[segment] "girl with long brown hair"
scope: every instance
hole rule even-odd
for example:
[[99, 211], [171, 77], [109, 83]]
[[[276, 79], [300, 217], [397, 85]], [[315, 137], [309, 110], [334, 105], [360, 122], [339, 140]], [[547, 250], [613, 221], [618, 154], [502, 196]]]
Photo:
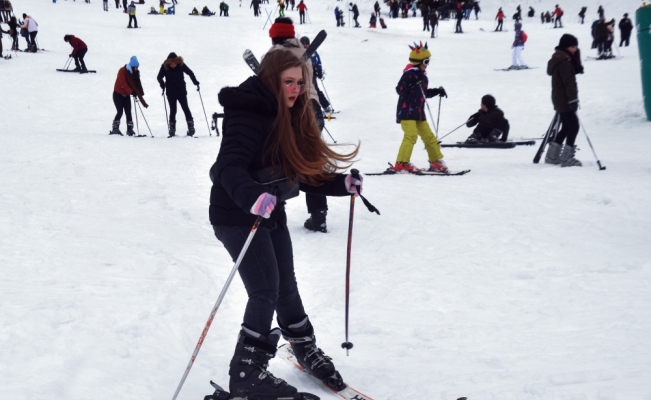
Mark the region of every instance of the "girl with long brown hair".
[[[250, 77], [239, 86], [224, 88], [218, 95], [225, 112], [222, 144], [216, 161], [211, 170], [213, 185], [211, 192], [210, 219], [215, 233], [235, 262], [257, 217], [264, 217], [238, 269], [248, 294], [248, 301], [229, 372], [231, 395], [235, 397], [304, 398], [295, 388], [267, 372], [268, 362], [274, 355], [281, 335], [288, 341], [302, 366], [337, 392], [346, 386], [329, 357], [317, 347], [313, 327], [304, 309], [294, 273], [292, 243], [286, 223], [285, 200], [297, 195], [298, 189], [311, 193], [333, 196], [357, 195], [356, 186], [361, 189], [362, 181], [338, 172], [349, 167], [358, 152], [357, 148], [346, 154], [337, 153], [322, 140], [309, 99], [307, 65], [289, 51], [279, 50], [267, 54], [261, 63], [258, 76]], [[271, 329], [274, 311], [280, 328]]]

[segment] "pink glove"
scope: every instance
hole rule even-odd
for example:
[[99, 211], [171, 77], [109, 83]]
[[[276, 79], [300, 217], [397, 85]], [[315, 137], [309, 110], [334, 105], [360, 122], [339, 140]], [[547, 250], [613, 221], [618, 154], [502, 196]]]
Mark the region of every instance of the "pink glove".
[[252, 207], [250, 212], [255, 215], [261, 216], [264, 218], [269, 218], [276, 204], [277, 200], [275, 196], [271, 194], [267, 193], [262, 193], [258, 198]]
[[[363, 178], [364, 178], [363, 174], [359, 173], [359, 179], [356, 178], [351, 175], [347, 175], [345, 179], [346, 188], [348, 192], [352, 194], [356, 197], [360, 194], [361, 194], [363, 186]], [[359, 194], [357, 191], [357, 186], [359, 186]]]

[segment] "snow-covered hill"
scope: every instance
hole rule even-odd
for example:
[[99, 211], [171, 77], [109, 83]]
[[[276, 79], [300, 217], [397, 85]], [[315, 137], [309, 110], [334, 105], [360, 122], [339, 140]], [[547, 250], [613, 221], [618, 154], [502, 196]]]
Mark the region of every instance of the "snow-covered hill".
[[[331, 199], [327, 234], [307, 233], [301, 226], [307, 215], [302, 197], [287, 205], [301, 295], [317, 330], [319, 345], [331, 356], [347, 381], [377, 399], [561, 399], [651, 399], [651, 290], [649, 126], [643, 111], [636, 37], [630, 47], [618, 49], [624, 58], [607, 62], [585, 61], [586, 74], [579, 76], [582, 121], [606, 170], [599, 171], [582, 132], [578, 142], [584, 167], [564, 169], [530, 163], [536, 149], [490, 150], [443, 149], [450, 168], [473, 170], [463, 177], [367, 177], [366, 195], [382, 212], [381, 217], [369, 213], [359, 204], [355, 214], [352, 266], [350, 338], [355, 345], [348, 358], [340, 347], [344, 337], [344, 281], [348, 199]], [[217, 2], [180, 1], [176, 16], [146, 16], [152, 0], [137, 9], [141, 30], [126, 30], [127, 17], [113, 8], [104, 13], [100, 2], [19, 0], [15, 11], [29, 13], [39, 22], [39, 44], [48, 51], [0, 61], [1, 85], [0, 172], [0, 399], [171, 399], [232, 262], [208, 223], [209, 168], [218, 151], [220, 138], [209, 135], [198, 94], [190, 89], [189, 100], [200, 138], [165, 139], [165, 111], [155, 75], [169, 52], [181, 54], [200, 80], [207, 114], [221, 110], [216, 95], [222, 86], [236, 85], [251, 74], [240, 56], [247, 47], [262, 56], [270, 44], [263, 18], [254, 18], [246, 3], [231, 2], [230, 18], [203, 18], [187, 16], [193, 6], [217, 8]], [[451, 131], [478, 109], [481, 96], [491, 92], [511, 122], [513, 138], [541, 137], [553, 117], [546, 63], [563, 32], [578, 36], [585, 57], [591, 55], [589, 25], [578, 25], [573, 17], [584, 4], [592, 20], [600, 3], [610, 18], [634, 12], [638, 0], [566, 1], [561, 4], [569, 18], [563, 31], [525, 18], [529, 39], [524, 55], [533, 70], [504, 73], [492, 69], [509, 66], [512, 33], [489, 33], [497, 6], [551, 8], [556, 2], [482, 0], [481, 20], [464, 22], [465, 35], [455, 35], [453, 21], [443, 21], [436, 40], [423, 31], [420, 19], [387, 20], [388, 30], [366, 29], [372, 1], [360, 1], [362, 29], [335, 28], [331, 10], [343, 2], [306, 0], [312, 24], [297, 26], [298, 34], [313, 36], [322, 28], [330, 34], [319, 51], [327, 74], [325, 84], [335, 108], [343, 111], [326, 126], [339, 143], [362, 143], [358, 168], [364, 172], [382, 171], [395, 158], [402, 134], [394, 119], [396, 84], [408, 59], [408, 43], [427, 39], [434, 55], [428, 73], [432, 86], [444, 86], [450, 97], [441, 101], [441, 135]], [[228, 367], [247, 295], [236, 277], [179, 399], [199, 399], [210, 392], [209, 379], [227, 385]], [[115, 111], [110, 97], [117, 71], [133, 54], [139, 57], [148, 107], [144, 113], [155, 137], [138, 139], [107, 136]], [[59, 74], [70, 51], [63, 34], [77, 34], [90, 46], [85, 62], [99, 73], [85, 75]], [[272, 360], [271, 371], [302, 389], [328, 399], [336, 398], [281, 361]], [[423, 167], [427, 156], [418, 143], [411, 161]], [[471, 130], [463, 128], [444, 140], [449, 143], [465, 139]], [[429, 105], [436, 114], [439, 104], [434, 98]]]

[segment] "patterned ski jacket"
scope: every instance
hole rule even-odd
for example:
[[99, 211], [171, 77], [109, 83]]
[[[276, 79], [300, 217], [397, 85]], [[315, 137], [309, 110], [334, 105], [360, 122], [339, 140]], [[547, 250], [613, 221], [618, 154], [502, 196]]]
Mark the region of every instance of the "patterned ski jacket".
[[524, 43], [521, 30], [522, 24], [518, 22], [518, 23], [515, 24], [515, 38], [514, 42], [512, 46], [515, 47], [524, 47]]
[[396, 117], [398, 124], [402, 120], [413, 120], [422, 121], [426, 120], [424, 110], [425, 96], [422, 94], [427, 92], [428, 86], [428, 79], [424, 72], [421, 71], [419, 67], [409, 64], [405, 69], [403, 74], [395, 90], [399, 96], [397, 107], [397, 113]]

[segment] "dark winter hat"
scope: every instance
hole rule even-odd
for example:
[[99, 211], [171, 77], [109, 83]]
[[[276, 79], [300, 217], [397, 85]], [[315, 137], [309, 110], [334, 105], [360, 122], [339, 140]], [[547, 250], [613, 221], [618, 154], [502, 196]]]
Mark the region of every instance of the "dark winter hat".
[[270, 28], [269, 35], [272, 39], [277, 38], [291, 38], [295, 37], [295, 32], [293, 23], [290, 18], [284, 18], [280, 17], [282, 18], [277, 18]]
[[168, 55], [167, 59], [173, 59], [178, 57], [176, 53], [174, 52], [172, 52]]
[[495, 99], [492, 95], [488, 94], [484, 96], [483, 96], [481, 100], [482, 104], [486, 106], [489, 110], [490, 109], [494, 108], [496, 104], [496, 100]]
[[628, 17], [628, 13], [625, 13], [624, 16], [624, 18], [627, 18]]
[[65, 35], [64, 37], [64, 41], [67, 42], [68, 42], [71, 36], [72, 35]]
[[559, 46], [558, 47], [562, 49], [566, 49], [570, 47], [577, 46], [579, 45], [578, 40], [575, 36], [568, 34], [564, 34], [561, 38], [559, 42]]
[[309, 45], [310, 43], [310, 39], [306, 36], [304, 36], [300, 38], [300, 43], [304, 45]]

